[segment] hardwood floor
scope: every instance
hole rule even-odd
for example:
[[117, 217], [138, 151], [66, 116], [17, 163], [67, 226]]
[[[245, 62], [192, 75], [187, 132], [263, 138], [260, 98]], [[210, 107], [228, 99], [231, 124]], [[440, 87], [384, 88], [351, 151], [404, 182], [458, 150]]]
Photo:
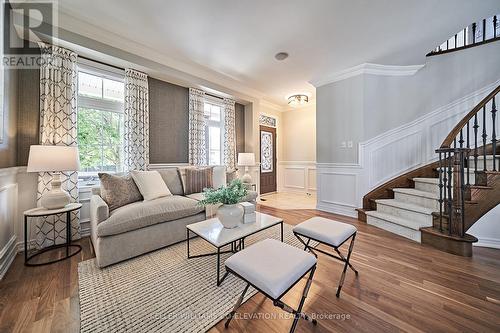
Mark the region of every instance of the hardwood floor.
[[[420, 332], [500, 332], [500, 250], [475, 248], [473, 258], [467, 258], [451, 255], [410, 241], [353, 219], [320, 212], [315, 210], [281, 210], [261, 206], [260, 211], [283, 217], [286, 223], [296, 224], [314, 215], [323, 216], [354, 224], [359, 230], [351, 262], [359, 271], [358, 278], [349, 270], [340, 299], [335, 298], [336, 288], [341, 271], [341, 263], [325, 256], [320, 256], [318, 266], [309, 295], [304, 306], [306, 312], [321, 315], [330, 315], [330, 319], [320, 319], [317, 326], [300, 320], [296, 332], [393, 332], [397, 331]], [[77, 332], [79, 328], [79, 310], [77, 268], [78, 262], [93, 257], [89, 238], [79, 241], [84, 251], [69, 260], [42, 267], [24, 267], [22, 256], [18, 255], [5, 277], [0, 283], [0, 332]], [[258, 293], [238, 310], [239, 314], [253, 315], [253, 319], [236, 319], [232, 321], [229, 329], [224, 329], [223, 322], [216, 325], [210, 332], [288, 332], [292, 320], [280, 318], [284, 313]], [[297, 306], [305, 281], [302, 281], [286, 295], [285, 302], [293, 306]]]

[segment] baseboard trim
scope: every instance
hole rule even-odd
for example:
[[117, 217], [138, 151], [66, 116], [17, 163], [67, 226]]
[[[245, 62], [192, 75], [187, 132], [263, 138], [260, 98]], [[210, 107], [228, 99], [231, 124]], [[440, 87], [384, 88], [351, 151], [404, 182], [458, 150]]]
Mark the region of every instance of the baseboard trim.
[[316, 209], [318, 210], [327, 212], [341, 215], [354, 218], [357, 218], [357, 212], [354, 207], [344, 206], [346, 205], [327, 204], [319, 202], [317, 203]]
[[2, 280], [4, 276], [7, 272], [9, 268], [14, 260], [17, 254], [16, 239], [16, 235], [13, 235], [8, 242], [0, 252], [0, 280]]
[[478, 242], [474, 243], [473, 242], [473, 246], [500, 249], [500, 239], [490, 238], [478, 238]]

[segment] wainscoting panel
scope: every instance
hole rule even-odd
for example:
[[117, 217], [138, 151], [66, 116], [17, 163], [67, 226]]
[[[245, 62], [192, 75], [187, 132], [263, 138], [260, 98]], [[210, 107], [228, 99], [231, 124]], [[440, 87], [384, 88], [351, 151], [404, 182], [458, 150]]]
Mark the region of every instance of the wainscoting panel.
[[16, 244], [15, 223], [17, 215], [17, 209], [18, 187], [17, 183], [12, 183], [0, 187], [0, 267], [0, 279], [2, 279], [17, 254]]
[[278, 192], [312, 193], [316, 191], [316, 161], [280, 161], [278, 164]]
[[400, 126], [359, 144], [359, 150], [358, 163], [349, 164], [337, 163], [318, 163], [317, 167], [319, 188], [318, 193], [318, 209], [350, 216], [357, 216], [355, 209], [362, 206], [362, 197], [374, 188], [399, 175], [437, 160], [438, 156], [435, 151], [440, 145], [446, 134], [457, 124], [459, 120], [484, 98], [489, 93], [500, 84], [499, 80], [477, 91], [437, 109], [409, 123]]

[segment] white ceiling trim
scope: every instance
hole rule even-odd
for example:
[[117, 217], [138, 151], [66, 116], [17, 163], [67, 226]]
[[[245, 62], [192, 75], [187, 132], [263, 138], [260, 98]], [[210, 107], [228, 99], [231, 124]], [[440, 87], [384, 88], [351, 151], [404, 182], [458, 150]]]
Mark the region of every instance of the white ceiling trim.
[[277, 104], [271, 102], [264, 99], [263, 98], [260, 102], [260, 105], [266, 108], [281, 112], [283, 112], [285, 111], [285, 107], [283, 107]]
[[369, 63], [365, 63], [358, 65], [333, 74], [325, 77], [311, 80], [308, 82], [317, 88], [324, 85], [347, 79], [358, 75], [367, 74], [386, 76], [411, 76], [426, 65], [411, 65], [405, 66], [385, 65]]

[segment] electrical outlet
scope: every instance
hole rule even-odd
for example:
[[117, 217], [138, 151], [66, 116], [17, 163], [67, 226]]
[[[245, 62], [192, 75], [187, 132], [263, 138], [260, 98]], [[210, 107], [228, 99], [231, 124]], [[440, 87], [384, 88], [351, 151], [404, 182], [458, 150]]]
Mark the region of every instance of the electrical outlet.
[[343, 141], [341, 143], [341, 148], [346, 148], [346, 143], [347, 142]]
[[347, 144], [348, 149], [349, 148], [353, 148], [353, 141], [348, 141]]

